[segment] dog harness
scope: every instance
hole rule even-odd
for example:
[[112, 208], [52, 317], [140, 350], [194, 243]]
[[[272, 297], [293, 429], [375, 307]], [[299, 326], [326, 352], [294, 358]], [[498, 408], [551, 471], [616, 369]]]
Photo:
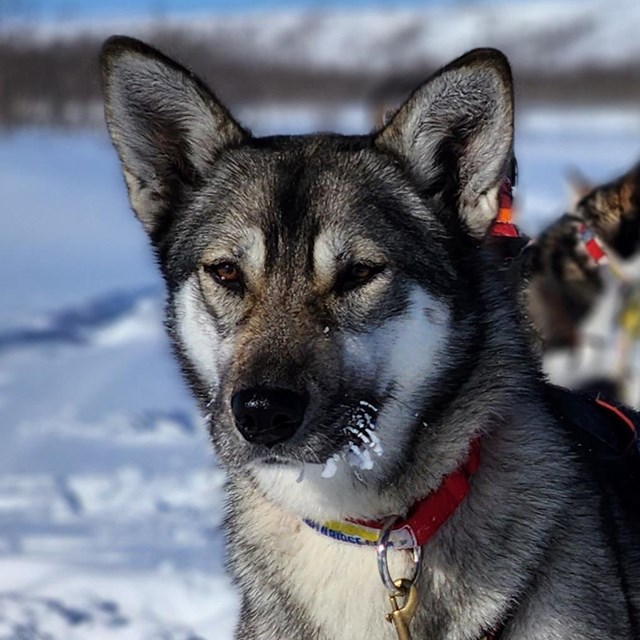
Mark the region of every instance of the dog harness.
[[608, 401], [599, 395], [593, 396], [575, 392], [553, 385], [547, 385], [546, 391], [548, 402], [558, 422], [574, 435], [581, 446], [581, 450], [600, 468], [610, 463], [614, 466], [615, 470], [630, 473], [630, 478], [624, 481], [631, 491], [631, 483], [636, 482], [635, 490], [640, 507], [640, 413], [628, 407]]

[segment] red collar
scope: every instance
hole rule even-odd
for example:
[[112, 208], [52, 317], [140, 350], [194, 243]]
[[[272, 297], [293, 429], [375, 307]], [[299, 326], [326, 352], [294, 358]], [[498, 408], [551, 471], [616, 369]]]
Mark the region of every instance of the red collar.
[[[392, 527], [389, 539], [391, 546], [396, 549], [410, 549], [423, 546], [435, 535], [440, 528], [453, 514], [469, 493], [471, 476], [477, 471], [480, 459], [480, 438], [472, 441], [467, 458], [461, 467], [446, 477], [435, 491], [418, 501], [409, 511], [406, 517], [398, 520]], [[359, 520], [333, 521], [320, 523], [305, 518], [305, 523], [322, 534], [339, 541], [359, 545], [376, 546], [384, 522]]]

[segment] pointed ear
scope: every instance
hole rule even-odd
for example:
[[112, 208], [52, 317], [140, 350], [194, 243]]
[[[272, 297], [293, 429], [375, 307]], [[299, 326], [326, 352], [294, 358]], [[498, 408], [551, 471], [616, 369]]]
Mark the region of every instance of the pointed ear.
[[226, 109], [202, 82], [190, 72], [148, 45], [131, 38], [115, 36], [106, 41], [101, 52], [101, 64], [107, 126], [122, 165], [132, 207], [148, 233], [152, 235], [162, 227], [171, 211], [171, 202], [179, 198], [183, 190], [198, 183], [223, 149], [240, 144], [249, 135], [235, 122]]
[[498, 209], [498, 191], [503, 179], [510, 174], [513, 160], [513, 100], [511, 70], [504, 54], [492, 49], [477, 49], [461, 57], [439, 71], [415, 91], [376, 137], [377, 147], [397, 156], [423, 192], [453, 199], [461, 220], [468, 233], [477, 238], [483, 238]]
[[566, 180], [568, 191], [569, 211], [574, 211], [577, 205], [587, 194], [593, 190], [595, 186], [575, 167], [571, 167], [566, 173]]

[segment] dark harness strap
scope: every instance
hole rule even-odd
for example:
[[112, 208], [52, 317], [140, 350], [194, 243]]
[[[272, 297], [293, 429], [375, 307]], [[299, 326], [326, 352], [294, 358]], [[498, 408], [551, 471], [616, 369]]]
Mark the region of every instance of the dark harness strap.
[[639, 579], [629, 567], [637, 566], [640, 535], [640, 414], [632, 409], [600, 397], [578, 394], [559, 387], [549, 387], [548, 396], [550, 407], [558, 419], [566, 428], [576, 444], [576, 452], [589, 468], [601, 491], [604, 498], [601, 502], [604, 529], [618, 563], [618, 571], [626, 601], [629, 622], [635, 637], [640, 637], [640, 608], [630, 596], [630, 589], [638, 589]]
[[640, 466], [640, 413], [630, 408], [603, 398], [603, 397], [577, 393], [554, 385], [547, 385], [547, 397], [549, 408], [561, 425], [580, 441], [586, 441], [590, 446], [590, 457], [607, 461], [618, 460], [625, 465], [630, 464]]

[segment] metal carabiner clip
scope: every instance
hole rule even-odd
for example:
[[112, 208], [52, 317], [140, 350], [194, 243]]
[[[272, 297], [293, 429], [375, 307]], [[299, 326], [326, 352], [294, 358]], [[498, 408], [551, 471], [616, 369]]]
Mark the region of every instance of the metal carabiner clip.
[[[393, 548], [389, 541], [392, 528], [396, 521], [400, 519], [399, 515], [393, 515], [385, 523], [380, 533], [376, 547], [378, 568], [381, 579], [385, 587], [391, 596], [396, 596], [404, 595], [403, 591], [399, 590], [390, 574], [387, 559], [387, 552], [389, 547]], [[413, 567], [411, 575], [406, 579], [413, 584], [420, 570], [422, 559], [422, 548], [419, 546], [412, 547], [413, 561]]]

